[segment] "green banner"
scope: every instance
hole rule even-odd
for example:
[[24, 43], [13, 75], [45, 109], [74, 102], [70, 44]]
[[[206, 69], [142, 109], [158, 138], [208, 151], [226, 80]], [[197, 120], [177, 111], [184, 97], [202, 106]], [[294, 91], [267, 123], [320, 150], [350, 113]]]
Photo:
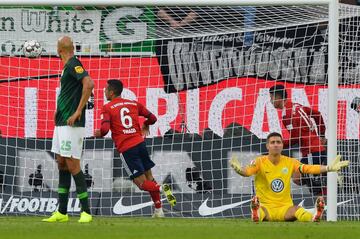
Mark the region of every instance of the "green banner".
[[[48, 55], [56, 55], [56, 50], [54, 45], [59, 37], [64, 35], [68, 35], [72, 37], [78, 53], [85, 55], [89, 54], [94, 55], [109, 53], [123, 55], [128, 53], [132, 55], [151, 55], [155, 52], [154, 47], [154, 41], [148, 39], [154, 39], [156, 17], [152, 8], [146, 7], [107, 7], [101, 6], [93, 7], [89, 6], [85, 7], [81, 6], [38, 6], [34, 7], [8, 6], [0, 6], [0, 23], [2, 27], [0, 37], [0, 55], [21, 54], [21, 45], [27, 40], [36, 40], [40, 42], [43, 48], [43, 54]], [[8, 40], [9, 32], [11, 32], [13, 37]]]
[[153, 37], [155, 26], [155, 16], [152, 8], [144, 7], [145, 8], [129, 7], [124, 7], [122, 8], [118, 8], [103, 10], [102, 15], [100, 35], [100, 51], [105, 52], [154, 52], [154, 40], [147, 40]]

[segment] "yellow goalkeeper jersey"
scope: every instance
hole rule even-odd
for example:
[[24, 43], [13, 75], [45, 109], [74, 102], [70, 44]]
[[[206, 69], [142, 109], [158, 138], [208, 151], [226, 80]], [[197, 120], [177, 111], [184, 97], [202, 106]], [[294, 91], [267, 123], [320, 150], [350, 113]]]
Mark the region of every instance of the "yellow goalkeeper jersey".
[[255, 175], [255, 186], [256, 194], [259, 198], [261, 204], [266, 207], [273, 208], [285, 206], [292, 206], [293, 204], [291, 193], [291, 180], [293, 172], [298, 172], [316, 174], [320, 174], [320, 165], [310, 165], [302, 164], [296, 159], [281, 155], [278, 164], [274, 165], [269, 159], [267, 155], [256, 158], [250, 165], [246, 166], [246, 175], [248, 176]]

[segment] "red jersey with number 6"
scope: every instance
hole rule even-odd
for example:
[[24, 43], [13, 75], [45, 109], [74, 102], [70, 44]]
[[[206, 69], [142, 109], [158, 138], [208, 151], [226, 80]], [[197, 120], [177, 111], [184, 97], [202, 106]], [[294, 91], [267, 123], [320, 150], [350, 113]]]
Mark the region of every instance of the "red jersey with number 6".
[[108, 131], [110, 127], [112, 134], [112, 138], [118, 151], [121, 153], [143, 142], [144, 138], [142, 134], [139, 122], [139, 116], [142, 116], [148, 119], [143, 124], [149, 125], [154, 124], [157, 119], [148, 109], [138, 102], [118, 97], [110, 102], [104, 105], [101, 114], [101, 132], [104, 136]]

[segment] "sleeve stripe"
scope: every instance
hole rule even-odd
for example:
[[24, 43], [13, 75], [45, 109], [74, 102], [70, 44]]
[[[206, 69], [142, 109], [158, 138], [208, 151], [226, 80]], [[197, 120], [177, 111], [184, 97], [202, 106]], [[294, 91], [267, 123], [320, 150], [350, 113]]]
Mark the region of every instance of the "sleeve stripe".
[[300, 173], [304, 174], [303, 173], [303, 166], [305, 165], [301, 164], [300, 163], [299, 169]]

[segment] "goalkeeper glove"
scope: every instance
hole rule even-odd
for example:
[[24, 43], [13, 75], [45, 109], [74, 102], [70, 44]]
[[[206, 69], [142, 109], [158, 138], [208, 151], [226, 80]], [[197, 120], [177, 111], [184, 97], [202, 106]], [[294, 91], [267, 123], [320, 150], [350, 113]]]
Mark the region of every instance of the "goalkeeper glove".
[[236, 156], [232, 156], [231, 160], [229, 161], [232, 168], [239, 174], [241, 174], [241, 169], [242, 167]]
[[340, 161], [341, 157], [341, 155], [337, 155], [334, 161], [329, 165], [327, 165], [326, 170], [327, 168], [327, 172], [336, 172], [349, 165], [349, 161], [348, 160]]

